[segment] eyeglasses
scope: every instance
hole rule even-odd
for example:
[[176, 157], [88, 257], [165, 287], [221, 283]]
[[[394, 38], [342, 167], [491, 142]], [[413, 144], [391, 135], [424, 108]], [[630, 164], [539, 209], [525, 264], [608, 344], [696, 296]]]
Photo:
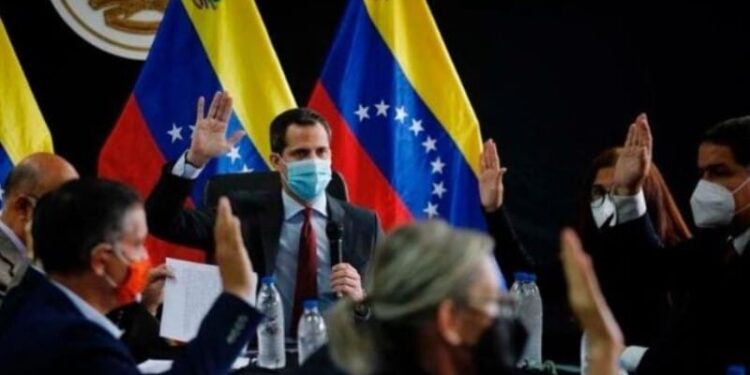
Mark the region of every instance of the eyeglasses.
[[517, 312], [517, 308], [519, 300], [516, 296], [508, 294], [500, 294], [493, 296], [489, 296], [477, 298], [467, 301], [466, 305], [472, 310], [481, 312], [493, 318], [499, 317], [504, 318], [513, 318]]
[[598, 208], [602, 206], [606, 200], [606, 198], [611, 192], [602, 185], [592, 185], [590, 193], [590, 199], [592, 207]]

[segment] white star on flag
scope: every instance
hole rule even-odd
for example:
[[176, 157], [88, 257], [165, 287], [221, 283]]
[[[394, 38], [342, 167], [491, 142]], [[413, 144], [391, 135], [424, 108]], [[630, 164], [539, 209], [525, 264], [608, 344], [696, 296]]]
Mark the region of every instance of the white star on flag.
[[172, 129], [166, 132], [171, 136], [171, 142], [173, 143], [178, 139], [182, 140], [183, 139], [181, 134], [182, 128], [183, 127], [178, 127], [174, 122], [172, 125]]
[[233, 146], [231, 150], [227, 155], [231, 160], [232, 164], [233, 162], [233, 165], [236, 160], [241, 158], [241, 156], [239, 152], [240, 150], [239, 145], [237, 146]]
[[387, 117], [387, 111], [390, 106], [385, 103], [383, 99], [381, 99], [380, 103], [376, 104], [375, 105], [375, 106], [377, 110], [376, 116], [380, 116]]
[[253, 169], [248, 167], [246, 163], [245, 165], [243, 162], [243, 166], [241, 170], [241, 173], [249, 173], [254, 171]]
[[443, 182], [441, 181], [442, 182], [432, 184], [433, 187], [432, 194], [438, 196], [438, 198], [442, 198], [443, 194], [447, 192], [447, 190], [445, 187]]
[[403, 123], [405, 119], [408, 115], [406, 111], [404, 106], [401, 106], [396, 108], [396, 114], [395, 119], [403, 124]]
[[428, 202], [428, 206], [423, 210], [424, 213], [428, 215], [429, 218], [433, 218], [439, 215], [437, 211], [439, 205], [435, 204], [434, 205], [430, 202]]
[[369, 115], [368, 110], [369, 112], [369, 106], [362, 106], [360, 103], [358, 106], [358, 110], [354, 112], [359, 118], [359, 121], [362, 122], [364, 118], [370, 119]]
[[436, 144], [436, 139], [431, 138], [433, 137], [428, 136], [426, 141], [422, 143], [422, 144], [425, 149], [425, 153], [430, 153], [428, 152], [432, 150], [437, 151]]
[[191, 139], [193, 138], [196, 128], [196, 126], [194, 125], [189, 125], [189, 127], [191, 131]]
[[0, 202], [4, 200], [4, 196], [5, 192], [3, 188], [1, 186], [0, 189]]
[[412, 124], [408, 129], [413, 132], [415, 136], [419, 136], [417, 135], [424, 130], [422, 126], [422, 120], [420, 120], [412, 119]]
[[435, 160], [430, 163], [432, 167], [432, 173], [443, 173], [443, 169], [446, 165], [440, 160], [442, 159], [438, 156], [436, 160]]

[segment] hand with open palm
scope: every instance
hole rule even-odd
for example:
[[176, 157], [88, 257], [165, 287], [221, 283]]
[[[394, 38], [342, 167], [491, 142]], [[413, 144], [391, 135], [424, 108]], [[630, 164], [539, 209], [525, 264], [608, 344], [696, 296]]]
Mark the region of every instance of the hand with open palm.
[[488, 212], [494, 212], [502, 206], [504, 197], [504, 186], [502, 178], [507, 169], [502, 167], [495, 142], [491, 138], [484, 143], [484, 148], [480, 160], [480, 176], [479, 181], [480, 197], [483, 208]]
[[232, 110], [232, 97], [226, 92], [220, 91], [215, 93], [210, 105], [207, 114], [204, 110], [205, 101], [203, 97], [198, 98], [196, 121], [190, 148], [187, 155], [187, 162], [198, 167], [202, 167], [214, 157], [227, 153], [241, 138], [244, 134], [244, 131], [239, 130], [235, 132], [228, 138], [226, 138], [226, 131], [228, 127], [228, 123]]
[[580, 240], [574, 231], [570, 229], [564, 229], [560, 237], [561, 250], [560, 254], [567, 284], [569, 306], [587, 337], [587, 343], [588, 373], [599, 375], [618, 375], [618, 359], [624, 347], [624, 340], [623, 335], [600, 289], [590, 257], [583, 250]]
[[631, 124], [626, 139], [621, 152], [615, 165], [614, 182], [615, 195], [635, 195], [640, 191], [651, 167], [652, 153], [653, 146], [651, 133], [646, 115], [641, 113], [636, 119], [635, 123]]

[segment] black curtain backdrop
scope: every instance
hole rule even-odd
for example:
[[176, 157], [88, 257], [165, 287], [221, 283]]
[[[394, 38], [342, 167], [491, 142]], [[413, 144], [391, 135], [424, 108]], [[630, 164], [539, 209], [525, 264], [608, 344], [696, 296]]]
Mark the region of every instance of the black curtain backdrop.
[[[569, 2], [552, 5], [537, 1], [498, 2], [430, 0], [430, 6], [482, 126], [483, 136], [497, 140], [503, 163], [510, 169], [506, 177], [506, 205], [524, 242], [540, 263], [555, 265], [558, 229], [572, 217], [581, 174], [594, 155], [604, 148], [622, 143], [629, 122], [640, 112], [648, 112], [655, 139], [655, 162], [659, 165], [685, 215], [690, 218], [687, 201], [698, 177], [695, 165], [698, 138], [707, 127], [726, 118], [750, 113], [747, 89], [750, 78], [750, 27], [742, 7], [714, 2], [701, 5], [656, 5], [649, 3], [586, 5]], [[89, 45], [68, 28], [47, 1], [0, 1], [0, 14], [53, 136], [57, 152], [72, 162], [83, 175], [95, 175], [97, 154], [120, 113], [138, 75], [141, 63], [112, 56]], [[306, 104], [344, 9], [345, 0], [308, 1], [256, 0], [297, 102]], [[553, 340], [557, 331], [569, 332], [570, 319], [556, 313], [564, 304], [561, 286], [542, 275], [541, 289], [548, 309], [544, 341]], [[545, 343], [546, 357], [574, 359], [578, 344], [569, 339], [564, 348]]]

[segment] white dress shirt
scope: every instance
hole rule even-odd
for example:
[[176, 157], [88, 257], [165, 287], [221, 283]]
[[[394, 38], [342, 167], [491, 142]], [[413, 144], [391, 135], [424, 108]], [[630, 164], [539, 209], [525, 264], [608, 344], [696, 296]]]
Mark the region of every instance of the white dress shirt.
[[[291, 326], [293, 304], [294, 300], [300, 232], [304, 219], [304, 206], [293, 199], [287, 192], [282, 190], [282, 199], [284, 214], [284, 220], [282, 224], [278, 250], [274, 270], [266, 270], [275, 276], [276, 286], [280, 293], [285, 314], [285, 323], [288, 333]], [[321, 195], [309, 204], [313, 210], [312, 223], [316, 238], [318, 268], [317, 279], [318, 283], [317, 287], [320, 310], [324, 311], [336, 301], [335, 295], [331, 290], [330, 284], [331, 264], [329, 243], [326, 233], [326, 227], [328, 218], [326, 193]], [[186, 152], [176, 162], [172, 169], [172, 174], [183, 178], [196, 179], [204, 168], [197, 168], [186, 162]]]

